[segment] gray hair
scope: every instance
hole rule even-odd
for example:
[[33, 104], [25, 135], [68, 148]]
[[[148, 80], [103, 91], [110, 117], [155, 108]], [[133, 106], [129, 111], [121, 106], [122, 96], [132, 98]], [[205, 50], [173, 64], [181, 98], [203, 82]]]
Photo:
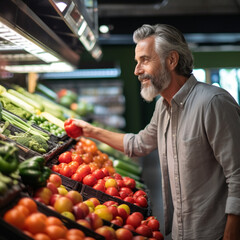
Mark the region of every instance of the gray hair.
[[191, 52], [182, 33], [179, 30], [172, 26], [164, 24], [157, 24], [152, 26], [145, 24], [136, 30], [133, 35], [133, 42], [138, 43], [139, 41], [151, 36], [155, 36], [155, 48], [159, 56], [165, 60], [169, 53], [174, 50], [174, 51], [178, 52], [179, 56], [179, 60], [178, 64], [175, 69], [178, 74], [188, 77], [192, 74], [193, 66], [193, 57]]

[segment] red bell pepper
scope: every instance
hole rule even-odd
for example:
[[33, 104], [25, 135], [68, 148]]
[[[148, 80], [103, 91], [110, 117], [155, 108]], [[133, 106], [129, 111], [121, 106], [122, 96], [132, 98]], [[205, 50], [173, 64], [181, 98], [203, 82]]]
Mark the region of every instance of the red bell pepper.
[[64, 127], [66, 132], [68, 136], [72, 138], [76, 138], [81, 136], [83, 132], [81, 127], [76, 126], [73, 122], [74, 122], [74, 119], [70, 118], [64, 122]]

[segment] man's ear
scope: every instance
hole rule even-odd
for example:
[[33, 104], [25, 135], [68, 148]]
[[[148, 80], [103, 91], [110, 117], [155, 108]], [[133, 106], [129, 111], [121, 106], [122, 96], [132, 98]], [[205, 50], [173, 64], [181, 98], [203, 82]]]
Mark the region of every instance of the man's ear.
[[179, 54], [175, 51], [171, 51], [168, 57], [167, 58], [167, 66], [169, 70], [174, 70], [178, 63], [179, 59]]

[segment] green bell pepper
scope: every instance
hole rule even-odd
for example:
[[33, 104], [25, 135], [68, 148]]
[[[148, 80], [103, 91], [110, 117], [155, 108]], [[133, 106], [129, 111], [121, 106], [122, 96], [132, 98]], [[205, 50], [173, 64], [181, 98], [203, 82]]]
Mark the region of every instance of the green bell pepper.
[[46, 185], [47, 180], [49, 177], [51, 173], [51, 171], [48, 167], [44, 166], [45, 159], [43, 157], [39, 156], [35, 156], [19, 164], [19, 174], [21, 177], [23, 183], [29, 185], [33, 187], [42, 187]]
[[2, 146], [0, 146], [0, 172], [1, 172], [7, 175], [17, 170], [19, 164], [17, 152], [18, 152], [18, 148], [16, 147], [14, 143], [4, 142], [6, 141], [0, 141], [0, 144], [1, 142]]

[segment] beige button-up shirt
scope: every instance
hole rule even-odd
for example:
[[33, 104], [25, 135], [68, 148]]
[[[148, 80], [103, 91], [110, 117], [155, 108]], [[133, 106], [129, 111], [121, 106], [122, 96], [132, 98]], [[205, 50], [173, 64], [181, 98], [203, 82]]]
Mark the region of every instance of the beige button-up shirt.
[[[162, 186], [164, 207], [165, 229], [166, 234], [170, 232], [172, 223], [172, 238], [178, 240], [215, 240], [220, 238], [223, 234], [228, 213], [240, 215], [240, 145], [239, 141], [240, 133], [240, 109], [238, 105], [228, 92], [220, 88], [197, 81], [192, 75], [179, 91], [174, 96], [171, 103], [171, 108], [169, 108], [162, 97], [157, 101], [154, 113], [150, 122], [145, 128], [137, 134], [126, 134], [124, 138], [124, 150], [127, 155], [131, 157], [136, 156], [143, 156], [158, 148], [159, 155], [162, 173]], [[169, 206], [171, 205], [171, 193], [173, 201], [174, 212], [172, 217]], [[168, 188], [170, 183], [171, 189]]]

